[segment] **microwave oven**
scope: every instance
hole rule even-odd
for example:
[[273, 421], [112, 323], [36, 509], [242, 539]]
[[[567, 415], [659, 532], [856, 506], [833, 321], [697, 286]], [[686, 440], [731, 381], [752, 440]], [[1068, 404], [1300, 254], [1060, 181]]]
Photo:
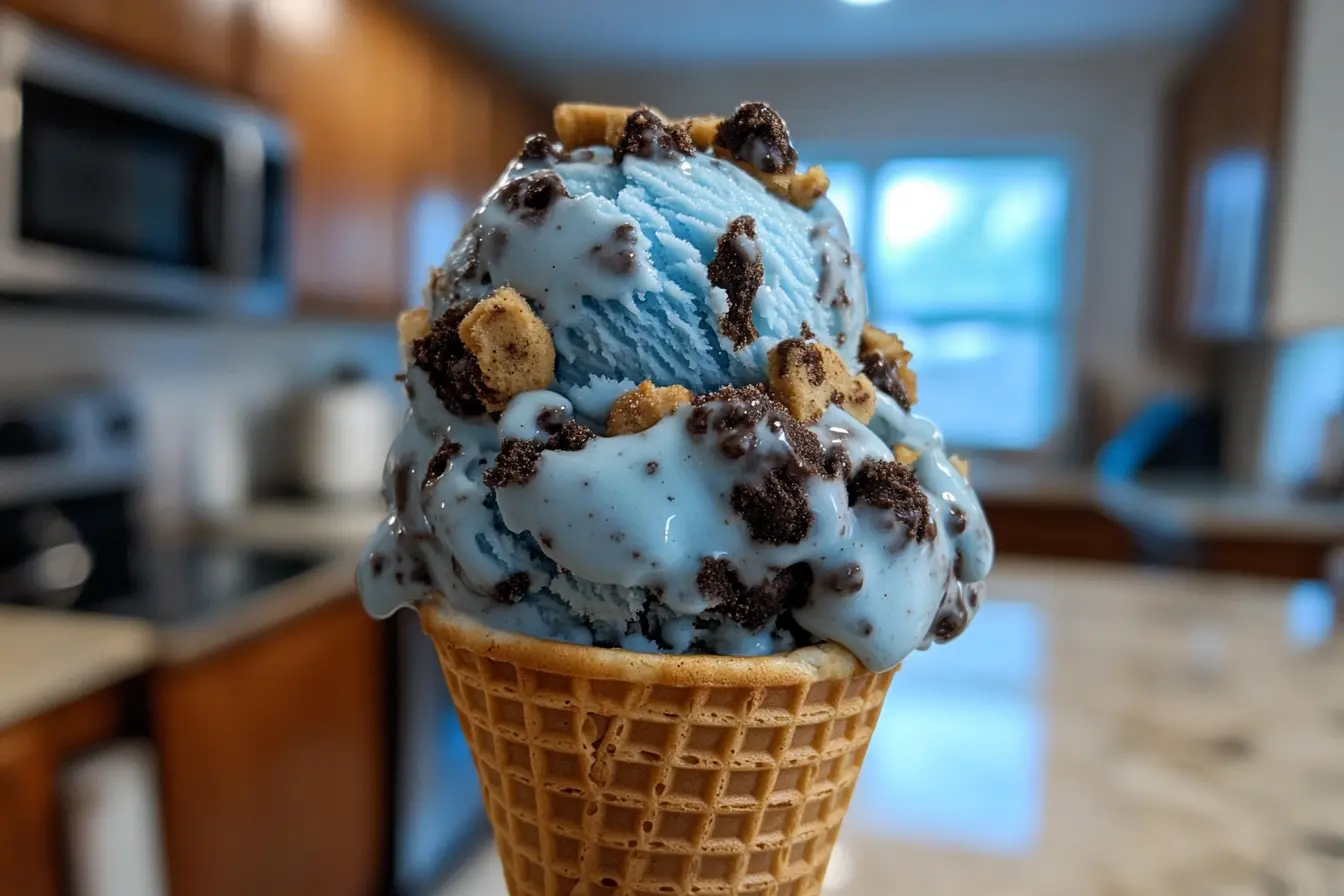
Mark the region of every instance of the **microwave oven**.
[[250, 105], [203, 91], [110, 57], [43, 30], [19, 16], [0, 13], [0, 297], [31, 301], [72, 301], [82, 306], [123, 307], [128, 304], [221, 314], [276, 314], [288, 308], [290, 138], [281, 122]]

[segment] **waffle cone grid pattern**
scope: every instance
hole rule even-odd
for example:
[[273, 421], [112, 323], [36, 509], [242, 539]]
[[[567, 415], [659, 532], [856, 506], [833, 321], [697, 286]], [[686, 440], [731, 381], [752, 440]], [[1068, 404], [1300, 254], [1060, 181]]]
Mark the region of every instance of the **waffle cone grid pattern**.
[[817, 893], [893, 673], [858, 673], [850, 677], [783, 686], [743, 687], [688, 687], [594, 679], [529, 668], [436, 641], [436, 647], [463, 730], [470, 743], [511, 896], [551, 896], [762, 893], [801, 896]]

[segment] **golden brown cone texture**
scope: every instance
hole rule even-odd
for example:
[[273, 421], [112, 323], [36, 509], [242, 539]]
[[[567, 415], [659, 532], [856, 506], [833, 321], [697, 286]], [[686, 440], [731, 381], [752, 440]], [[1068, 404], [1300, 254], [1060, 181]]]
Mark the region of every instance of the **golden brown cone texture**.
[[420, 608], [422, 625], [433, 641], [475, 761], [511, 896], [773, 893], [783, 896], [817, 895], [893, 672], [870, 674], [845, 649], [830, 644], [761, 659], [659, 656], [562, 644], [488, 629], [432, 600]]

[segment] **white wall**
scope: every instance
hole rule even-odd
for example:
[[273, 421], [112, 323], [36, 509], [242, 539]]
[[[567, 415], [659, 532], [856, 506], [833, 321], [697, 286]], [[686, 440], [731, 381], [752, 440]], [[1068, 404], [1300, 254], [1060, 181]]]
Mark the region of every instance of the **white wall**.
[[400, 366], [392, 324], [355, 326], [311, 323], [251, 324], [179, 320], [120, 319], [109, 316], [0, 312], [0, 397], [11, 383], [53, 383], [86, 376], [104, 377], [122, 385], [130, 393], [143, 422], [149, 477], [146, 497], [151, 511], [161, 519], [171, 519], [190, 509], [198, 496], [194, 464], [211, 432], [204, 421], [219, 414], [246, 425], [255, 455], [254, 478], [260, 485], [273, 484], [289, 472], [289, 427], [282, 413], [297, 390], [322, 378], [338, 361], [354, 361], [393, 390], [392, 376]]
[[1312, 328], [1344, 326], [1344, 206], [1344, 52], [1344, 3], [1339, 0], [1299, 0], [1295, 22], [1293, 68], [1290, 77], [1290, 97], [1285, 131], [1284, 186], [1279, 209], [1278, 250], [1269, 300], [1269, 326], [1279, 334], [1296, 334]]
[[1159, 363], [1150, 349], [1151, 290], [1159, 156], [1159, 100], [1161, 89], [1183, 57], [1175, 48], [1139, 48], [1102, 54], [910, 60], [821, 65], [683, 71], [661, 74], [586, 71], [549, 86], [565, 98], [629, 104], [645, 101], [671, 115], [728, 111], [746, 99], [766, 99], [786, 116], [796, 143], [869, 157], [884, 157], [899, 150], [1067, 144], [1075, 149], [1079, 164], [1084, 258], [1074, 300], [1079, 372], [1101, 380], [1112, 410], [1122, 418], [1156, 391], [1191, 388], [1187, 372]]

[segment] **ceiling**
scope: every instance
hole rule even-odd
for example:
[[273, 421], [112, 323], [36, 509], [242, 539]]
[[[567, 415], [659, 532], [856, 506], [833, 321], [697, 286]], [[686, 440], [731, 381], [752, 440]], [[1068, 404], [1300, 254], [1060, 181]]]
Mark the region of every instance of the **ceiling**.
[[528, 73], [542, 76], [582, 65], [589, 68], [629, 67], [660, 68], [688, 64], [726, 64], [789, 60], [825, 61], [910, 55], [1089, 49], [1128, 44], [1189, 41], [1212, 28], [1233, 5], [1235, 0], [891, 0], [883, 5], [858, 7], [831, 0], [771, 0], [767, 2], [708, 0], [415, 0], [447, 24]]

